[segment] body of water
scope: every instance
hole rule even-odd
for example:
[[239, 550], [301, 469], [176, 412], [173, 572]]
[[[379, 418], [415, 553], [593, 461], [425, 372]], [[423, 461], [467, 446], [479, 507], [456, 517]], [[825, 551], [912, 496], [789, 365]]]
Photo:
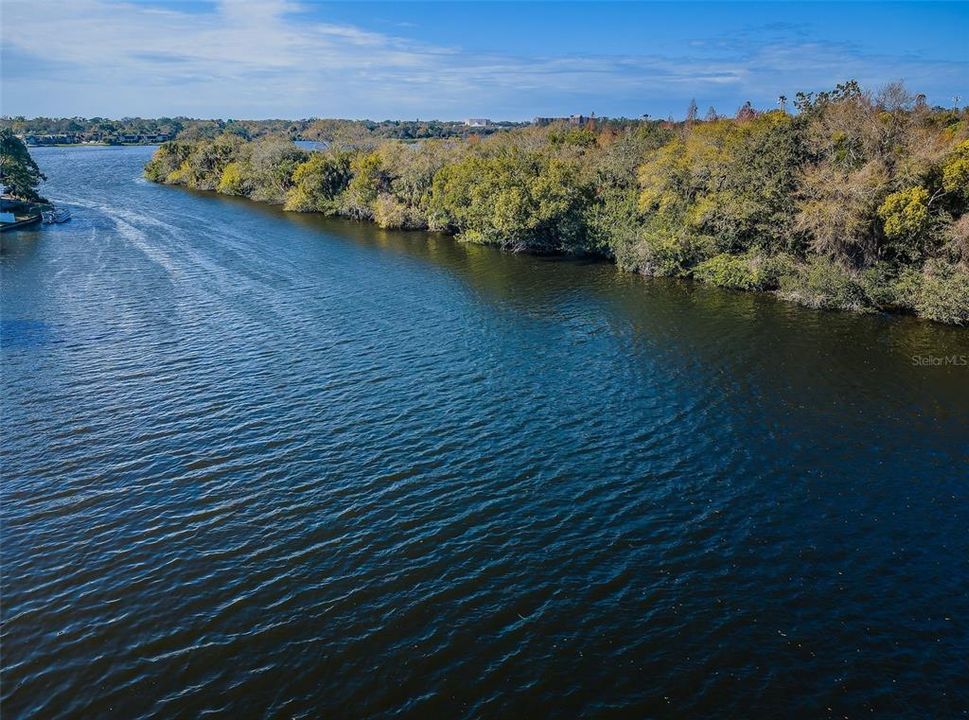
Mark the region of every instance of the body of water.
[[969, 332], [902, 318], [814, 312], [775, 299], [623, 274], [606, 263], [514, 256], [432, 235], [396, 233], [148, 183], [139, 177], [151, 147], [35, 149], [51, 197], [73, 210], [72, 222], [3, 236], [2, 244], [2, 702], [4, 718], [631, 717], [965, 717], [969, 709]]

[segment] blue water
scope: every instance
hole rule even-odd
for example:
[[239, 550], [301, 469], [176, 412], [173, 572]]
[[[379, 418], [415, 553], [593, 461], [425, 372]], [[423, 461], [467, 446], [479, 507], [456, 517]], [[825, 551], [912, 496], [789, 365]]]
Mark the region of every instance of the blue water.
[[50, 180], [43, 191], [73, 211], [72, 222], [3, 236], [0, 258], [2, 378], [2, 709], [4, 718], [189, 717], [656, 717], [965, 717], [969, 710], [969, 394], [969, 332], [909, 319], [814, 312], [772, 298], [620, 274], [609, 264], [505, 255], [435, 235], [391, 233], [367, 225], [289, 214], [245, 201], [148, 184], [139, 177], [151, 148], [43, 148], [33, 153]]

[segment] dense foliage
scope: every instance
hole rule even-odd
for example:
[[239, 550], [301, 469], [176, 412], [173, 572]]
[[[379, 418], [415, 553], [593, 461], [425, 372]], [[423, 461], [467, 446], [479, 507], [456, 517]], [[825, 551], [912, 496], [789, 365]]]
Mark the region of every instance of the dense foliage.
[[782, 110], [760, 113], [747, 104], [730, 120], [711, 113], [702, 122], [692, 110], [684, 123], [591, 121], [582, 126], [559, 123], [521, 128], [483, 138], [431, 140], [408, 144], [328, 131], [332, 143], [326, 151], [304, 152], [280, 136], [247, 141], [226, 132], [214, 139], [182, 140], [162, 145], [145, 170], [151, 180], [240, 195], [284, 205], [286, 209], [372, 220], [382, 227], [446, 231], [465, 241], [489, 244], [516, 251], [605, 255], [623, 268], [651, 275], [689, 277], [728, 288], [775, 291], [784, 298], [820, 308], [906, 311], [941, 322], [969, 324], [969, 112], [931, 108], [896, 84], [874, 95], [849, 82], [823, 94], [798, 94], [795, 114]]
[[5, 193], [15, 198], [30, 202], [35, 202], [44, 200], [37, 192], [38, 185], [46, 179], [33, 159], [24, 143], [8, 129], [0, 129], [0, 183], [3, 187]]

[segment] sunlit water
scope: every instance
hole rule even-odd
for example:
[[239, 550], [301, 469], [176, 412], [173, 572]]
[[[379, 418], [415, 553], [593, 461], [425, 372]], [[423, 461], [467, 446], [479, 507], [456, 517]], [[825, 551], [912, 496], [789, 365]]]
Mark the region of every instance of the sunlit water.
[[817, 313], [772, 299], [620, 274], [608, 264], [512, 256], [434, 236], [382, 232], [369, 225], [292, 215], [254, 203], [148, 184], [139, 177], [150, 148], [35, 150], [49, 181], [44, 191], [74, 212], [71, 223], [2, 237], [2, 701], [4, 718], [109, 717], [659, 717], [964, 717], [969, 711], [969, 379], [967, 331], [899, 318]]

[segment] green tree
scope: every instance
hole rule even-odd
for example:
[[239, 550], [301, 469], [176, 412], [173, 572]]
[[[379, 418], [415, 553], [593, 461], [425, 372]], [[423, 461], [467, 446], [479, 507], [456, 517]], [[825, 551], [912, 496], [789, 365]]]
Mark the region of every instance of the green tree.
[[458, 163], [444, 167], [434, 178], [432, 212], [442, 227], [456, 230], [465, 241], [499, 245], [507, 250], [541, 252], [581, 252], [585, 250], [585, 232], [581, 210], [587, 198], [587, 191], [582, 182], [575, 163], [538, 152], [528, 152], [513, 149], [485, 157], [473, 155]]
[[[723, 287], [777, 291], [784, 298], [815, 307], [906, 310], [943, 323], [969, 323], [969, 111], [929, 108], [896, 83], [872, 95], [850, 81], [829, 92], [797, 95], [793, 116], [782, 109], [760, 113], [747, 104], [734, 120], [715, 115], [700, 123], [692, 106], [684, 123], [605, 118], [578, 128], [561, 122], [476, 134], [454, 124], [401, 121], [183, 121], [187, 132], [159, 149], [145, 171], [149, 179], [245, 196], [300, 211], [372, 220], [383, 228], [432, 229], [515, 251], [574, 254], [593, 253], [613, 259], [620, 268], [645, 274], [688, 277]], [[330, 139], [326, 152], [303, 153], [290, 140], [294, 137]], [[431, 134], [450, 139], [409, 143], [381, 138], [411, 138]], [[63, 119], [23, 121], [60, 130]], [[118, 130], [150, 121], [127, 119], [117, 122]]]
[[278, 137], [265, 137], [251, 144], [248, 160], [249, 178], [252, 184], [251, 199], [280, 204], [285, 202], [287, 194], [293, 185], [292, 177], [297, 166], [308, 159], [308, 154], [295, 146], [291, 141]]
[[42, 197], [37, 193], [37, 186], [46, 178], [30, 155], [26, 145], [9, 129], [0, 129], [0, 182], [10, 195], [25, 201], [43, 201]]
[[895, 251], [913, 260], [918, 259], [921, 251], [921, 242], [931, 223], [928, 204], [930, 195], [924, 187], [913, 187], [889, 195], [877, 210], [879, 216], [883, 221], [883, 231]]
[[350, 169], [350, 157], [344, 152], [314, 152], [308, 160], [297, 166], [293, 174], [294, 186], [288, 191], [284, 209], [299, 212], [319, 212], [327, 214], [335, 214], [339, 208], [338, 198], [346, 189], [352, 177]]

